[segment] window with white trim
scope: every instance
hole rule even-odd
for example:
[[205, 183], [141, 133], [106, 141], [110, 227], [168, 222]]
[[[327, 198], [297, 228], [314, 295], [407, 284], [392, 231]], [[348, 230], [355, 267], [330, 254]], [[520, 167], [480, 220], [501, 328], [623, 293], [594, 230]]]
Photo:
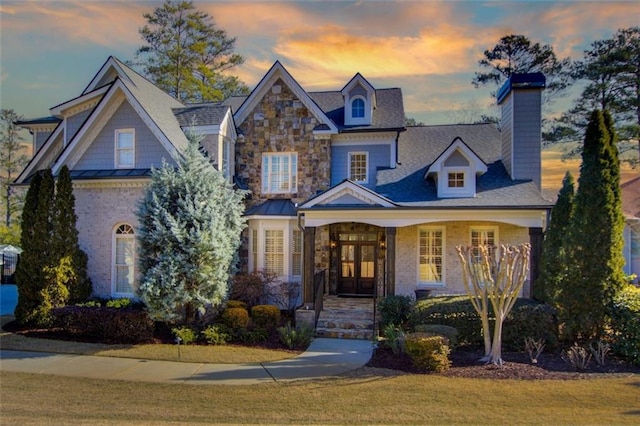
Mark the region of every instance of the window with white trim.
[[262, 190], [263, 194], [284, 194], [297, 192], [297, 153], [293, 152], [289, 153], [264, 153], [262, 156]]
[[447, 180], [448, 188], [464, 188], [465, 184], [465, 173], [463, 172], [449, 172], [448, 175]]
[[429, 284], [444, 285], [444, 256], [445, 232], [443, 228], [429, 227], [421, 227], [418, 232], [419, 236], [418, 249], [418, 267], [419, 283], [424, 284]]
[[115, 168], [135, 168], [135, 129], [115, 129]]
[[264, 264], [264, 268], [266, 272], [274, 275], [281, 276], [285, 274], [284, 269], [284, 231], [280, 229], [281, 230], [265, 230], [264, 237], [265, 235]]
[[356, 98], [351, 102], [351, 106], [352, 118], [364, 118], [365, 116], [365, 103], [363, 99], [361, 98]]
[[368, 152], [350, 152], [348, 155], [349, 160], [349, 164], [348, 171], [349, 179], [355, 182], [367, 183], [368, 179]]
[[251, 243], [252, 249], [252, 263], [251, 267], [254, 272], [257, 271], [258, 265], [258, 230], [253, 228], [252, 233], [252, 239]]
[[115, 296], [132, 296], [135, 292], [135, 279], [134, 275], [135, 255], [135, 236], [133, 228], [127, 224], [122, 224], [114, 230], [113, 247], [113, 291]]
[[294, 229], [292, 235], [292, 245], [291, 249], [292, 257], [292, 276], [302, 276], [302, 262], [303, 232], [299, 230]]

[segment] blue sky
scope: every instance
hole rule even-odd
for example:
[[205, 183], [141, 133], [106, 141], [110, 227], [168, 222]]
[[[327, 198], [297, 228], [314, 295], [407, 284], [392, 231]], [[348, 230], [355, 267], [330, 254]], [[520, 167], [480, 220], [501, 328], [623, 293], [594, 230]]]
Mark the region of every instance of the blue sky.
[[[484, 50], [493, 47], [502, 35], [523, 34], [535, 42], [552, 45], [559, 57], [579, 58], [592, 41], [610, 37], [617, 29], [640, 25], [640, 1], [402, 1], [335, 1], [327, 2], [305, 1], [272, 2], [195, 0], [195, 6], [213, 16], [215, 23], [237, 39], [236, 52], [246, 57], [246, 62], [234, 72], [252, 88], [275, 61], [279, 60], [307, 90], [339, 90], [359, 71], [376, 87], [401, 87], [404, 93], [406, 114], [428, 124], [454, 122], [483, 110], [490, 104], [489, 90], [474, 89], [470, 82]], [[49, 108], [78, 95], [110, 54], [124, 60], [132, 59], [142, 42], [137, 30], [146, 23], [142, 15], [163, 3], [158, 1], [66, 1], [20, 1], [2, 0], [0, 7], [0, 104], [29, 118], [49, 115]], [[568, 100], [556, 102], [555, 109], [562, 109]]]

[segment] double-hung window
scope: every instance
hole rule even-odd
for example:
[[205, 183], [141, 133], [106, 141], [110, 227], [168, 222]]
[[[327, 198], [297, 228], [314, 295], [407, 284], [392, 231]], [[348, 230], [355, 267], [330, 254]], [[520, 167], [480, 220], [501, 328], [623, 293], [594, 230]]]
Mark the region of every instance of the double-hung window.
[[490, 255], [495, 257], [495, 250], [497, 242], [497, 232], [496, 228], [486, 227], [480, 227], [476, 228], [471, 228], [471, 245], [473, 249], [474, 256], [479, 260], [480, 255], [479, 246], [487, 246]]
[[115, 129], [115, 164], [116, 168], [135, 168], [135, 129]]
[[419, 265], [419, 283], [433, 285], [444, 285], [444, 281], [443, 277], [444, 271], [444, 252], [445, 236], [443, 228], [427, 227], [421, 227], [419, 230], [419, 257], [418, 261]]
[[263, 194], [291, 194], [297, 192], [297, 152], [289, 153], [265, 153], [262, 157], [262, 190]]
[[135, 237], [133, 228], [127, 224], [122, 224], [115, 230], [114, 237], [113, 260], [113, 291], [116, 296], [129, 296], [135, 293], [134, 283], [135, 283], [134, 271], [135, 257]]
[[368, 176], [367, 172], [368, 168], [368, 152], [351, 152], [348, 154], [349, 160], [349, 169], [348, 171], [349, 179], [355, 182], [364, 183], [368, 183]]
[[264, 256], [264, 270], [268, 273], [280, 276], [284, 275], [284, 232], [282, 229], [278, 230], [267, 230], [264, 231], [265, 238], [264, 243], [265, 243]]

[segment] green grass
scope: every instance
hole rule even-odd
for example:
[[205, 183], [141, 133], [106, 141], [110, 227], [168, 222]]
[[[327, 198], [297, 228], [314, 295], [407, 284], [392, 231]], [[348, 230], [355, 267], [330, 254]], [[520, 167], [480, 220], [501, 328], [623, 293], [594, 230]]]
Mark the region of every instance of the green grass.
[[376, 375], [374, 369], [372, 374], [319, 381], [241, 386], [210, 386], [140, 383], [98, 380], [4, 372], [0, 374], [3, 424], [67, 424], [71, 423], [112, 424], [233, 423], [307, 424], [530, 424], [638, 424], [640, 420], [640, 377], [633, 377], [612, 379], [528, 381], [464, 379], [422, 375], [403, 375], [388, 377]]

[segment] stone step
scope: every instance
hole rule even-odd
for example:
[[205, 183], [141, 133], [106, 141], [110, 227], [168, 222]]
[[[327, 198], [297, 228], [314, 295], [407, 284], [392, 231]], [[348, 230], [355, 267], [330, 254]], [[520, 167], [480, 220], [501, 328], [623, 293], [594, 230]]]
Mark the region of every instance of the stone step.
[[339, 310], [323, 310], [319, 317], [322, 318], [350, 319], [359, 320], [366, 320], [373, 321], [373, 311], [361, 311]]
[[321, 315], [318, 320], [316, 328], [337, 329], [364, 329], [373, 330], [373, 321], [370, 319], [339, 318], [335, 317], [324, 317]]
[[347, 339], [372, 340], [373, 336], [373, 330], [365, 329], [351, 329], [329, 328], [316, 328], [316, 337], [336, 338]]

